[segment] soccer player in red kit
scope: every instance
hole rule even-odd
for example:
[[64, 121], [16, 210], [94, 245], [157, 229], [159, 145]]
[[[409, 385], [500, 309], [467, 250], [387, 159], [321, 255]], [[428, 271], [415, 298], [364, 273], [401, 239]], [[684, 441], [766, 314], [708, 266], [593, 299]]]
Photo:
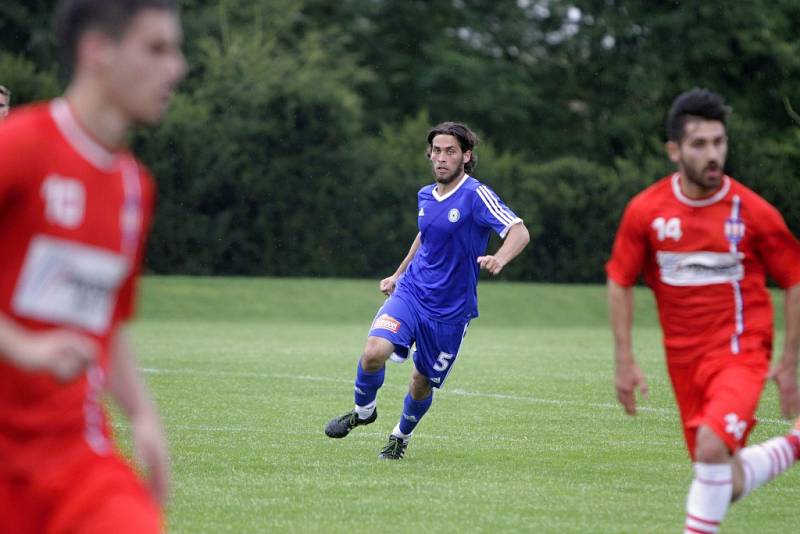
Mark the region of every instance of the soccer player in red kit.
[[[731, 502], [740, 499], [789, 468], [800, 457], [800, 420], [789, 434], [752, 447], [745, 444], [754, 423], [759, 399], [767, 378], [776, 380], [784, 417], [796, 416], [800, 407], [797, 378], [798, 349], [800, 345], [800, 244], [791, 234], [777, 210], [757, 194], [723, 173], [727, 150], [726, 121], [728, 109], [720, 96], [706, 90], [694, 89], [678, 96], [669, 113], [667, 124], [669, 158], [678, 166], [677, 172], [658, 181], [633, 198], [625, 210], [607, 267], [610, 320], [615, 342], [615, 384], [619, 401], [630, 416], [636, 413], [635, 388], [647, 395], [645, 377], [633, 358], [631, 339], [633, 312], [632, 288], [641, 272], [655, 295], [664, 336], [668, 369], [683, 424], [686, 444], [694, 463], [695, 475], [688, 494], [685, 533], [715, 533]], [[782, 359], [770, 370], [773, 321], [771, 301], [764, 281], [769, 274], [786, 291], [785, 306], [786, 333]]]
[[[57, 18], [59, 49], [72, 76], [64, 97], [20, 109], [0, 126], [0, 405], [0, 533], [156, 533], [162, 531], [161, 507], [167, 495], [169, 470], [165, 436], [155, 407], [137, 368], [124, 324], [132, 316], [146, 233], [151, 219], [154, 187], [148, 172], [124, 147], [131, 126], [155, 124], [163, 114], [175, 86], [187, 68], [180, 49], [181, 31], [176, 5], [170, 0], [65, 0], [58, 5]], [[135, 453], [147, 479], [144, 484], [114, 448], [101, 400], [104, 391], [110, 393], [130, 421]]]

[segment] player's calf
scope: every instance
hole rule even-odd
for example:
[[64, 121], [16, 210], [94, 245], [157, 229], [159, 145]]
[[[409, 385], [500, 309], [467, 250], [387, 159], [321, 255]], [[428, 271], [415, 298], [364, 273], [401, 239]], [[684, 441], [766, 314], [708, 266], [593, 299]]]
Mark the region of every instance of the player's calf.
[[741, 493], [738, 497], [743, 498], [759, 487], [769, 482], [792, 467], [800, 458], [800, 420], [799, 418], [794, 427], [788, 435], [773, 438], [765, 442], [747, 447], [739, 451], [738, 458], [742, 466], [743, 480]]

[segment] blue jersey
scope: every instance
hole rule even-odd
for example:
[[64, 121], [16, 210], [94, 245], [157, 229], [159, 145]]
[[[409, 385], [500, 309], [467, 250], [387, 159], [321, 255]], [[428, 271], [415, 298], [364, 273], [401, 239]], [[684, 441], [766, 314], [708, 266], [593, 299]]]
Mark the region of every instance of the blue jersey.
[[477, 301], [477, 286], [479, 271], [477, 258], [485, 253], [491, 229], [504, 238], [511, 226], [522, 221], [495, 194], [492, 190], [471, 176], [465, 175], [454, 190], [443, 196], [437, 195], [436, 184], [425, 186], [418, 193], [418, 222], [421, 244], [403, 276], [399, 280], [395, 294], [399, 297], [417, 303], [426, 316], [434, 320], [451, 323], [464, 323], [478, 316]]

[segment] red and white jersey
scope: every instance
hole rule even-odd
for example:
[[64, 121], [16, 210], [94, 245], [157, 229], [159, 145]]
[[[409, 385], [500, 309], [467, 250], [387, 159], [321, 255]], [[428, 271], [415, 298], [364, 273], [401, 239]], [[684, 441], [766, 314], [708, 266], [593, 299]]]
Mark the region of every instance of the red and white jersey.
[[99, 144], [81, 127], [65, 99], [59, 99], [17, 110], [0, 126], [0, 302], [0, 311], [29, 330], [43, 330], [61, 326], [94, 337], [102, 348], [100, 361], [81, 378], [68, 384], [59, 383], [48, 374], [22, 371], [0, 358], [0, 461], [12, 452], [13, 439], [40, 435], [82, 433], [95, 449], [106, 447], [105, 419], [96, 400], [104, 386], [110, 340], [120, 323], [133, 314], [136, 279], [141, 267], [145, 234], [150, 222], [154, 193], [153, 182], [146, 170], [128, 152], [113, 152]]
[[646, 283], [655, 293], [668, 359], [673, 363], [687, 362], [698, 357], [725, 352], [735, 354], [756, 350], [771, 351], [773, 317], [771, 304], [765, 281], [768, 274], [784, 289], [800, 282], [800, 244], [791, 234], [777, 210], [761, 197], [740, 183], [725, 175], [717, 193], [702, 199], [690, 199], [681, 191], [679, 174], [673, 174], [660, 180], [634, 197], [625, 210], [606, 269], [608, 278], [625, 287], [633, 286], [642, 272]]

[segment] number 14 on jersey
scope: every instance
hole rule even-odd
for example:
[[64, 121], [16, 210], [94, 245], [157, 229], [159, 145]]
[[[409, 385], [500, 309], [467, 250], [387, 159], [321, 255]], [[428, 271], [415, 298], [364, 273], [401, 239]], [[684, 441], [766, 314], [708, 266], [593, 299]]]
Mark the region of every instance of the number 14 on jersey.
[[681, 222], [679, 218], [675, 217], [667, 219], [663, 217], [655, 218], [650, 226], [656, 231], [658, 241], [663, 241], [668, 238], [678, 241], [682, 237]]

